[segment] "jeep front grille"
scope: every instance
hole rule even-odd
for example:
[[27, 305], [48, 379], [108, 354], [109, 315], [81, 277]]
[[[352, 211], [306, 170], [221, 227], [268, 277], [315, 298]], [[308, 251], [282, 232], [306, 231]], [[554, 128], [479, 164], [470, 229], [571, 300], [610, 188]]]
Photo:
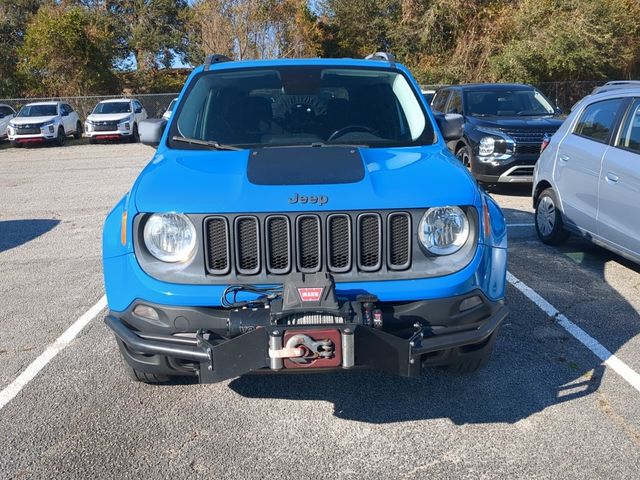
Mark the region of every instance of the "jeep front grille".
[[233, 216], [211, 216], [204, 219], [206, 271], [209, 275], [222, 276], [234, 273], [238, 275], [283, 275], [293, 272], [311, 273], [325, 271], [337, 274], [359, 271], [374, 272], [382, 269], [405, 270], [411, 267], [412, 234], [411, 215], [405, 212], [378, 213], [368, 212], [357, 214], [344, 213], [323, 214], [281, 214], [262, 216], [245, 215]]

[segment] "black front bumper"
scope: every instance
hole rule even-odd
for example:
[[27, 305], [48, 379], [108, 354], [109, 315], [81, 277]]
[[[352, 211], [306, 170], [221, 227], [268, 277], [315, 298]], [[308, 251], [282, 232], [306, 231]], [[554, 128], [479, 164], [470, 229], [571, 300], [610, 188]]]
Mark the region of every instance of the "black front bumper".
[[508, 162], [499, 164], [483, 163], [474, 158], [472, 161], [472, 172], [475, 178], [482, 182], [494, 184], [502, 183], [531, 183], [533, 179], [533, 173], [535, 165], [539, 157], [539, 154], [522, 154], [516, 153]]
[[[269, 343], [286, 332], [311, 334], [315, 330], [334, 330], [339, 332], [343, 348], [341, 364], [331, 370], [365, 368], [410, 377], [420, 376], [423, 368], [448, 364], [464, 356], [466, 352], [477, 352], [476, 346], [481, 346], [491, 338], [509, 312], [503, 302], [492, 302], [477, 291], [459, 297], [428, 301], [381, 305], [388, 321], [384, 329], [353, 323], [310, 325], [271, 325], [253, 329], [232, 338], [224, 338], [204, 334], [207, 321], [205, 314], [218, 315], [217, 309], [189, 309], [154, 306], [161, 311], [163, 319], [152, 324], [135, 316], [130, 312], [111, 312], [104, 320], [116, 336], [124, 359], [135, 369], [152, 373], [187, 374], [197, 375], [201, 383], [218, 382], [252, 372], [316, 372], [328, 369], [310, 368], [299, 369], [275, 368], [269, 356]], [[482, 303], [466, 311], [458, 312], [462, 301], [475, 295], [482, 299]], [[176, 330], [176, 322], [170, 319], [179, 319], [184, 331], [192, 331], [197, 326], [197, 334], [186, 335]]]

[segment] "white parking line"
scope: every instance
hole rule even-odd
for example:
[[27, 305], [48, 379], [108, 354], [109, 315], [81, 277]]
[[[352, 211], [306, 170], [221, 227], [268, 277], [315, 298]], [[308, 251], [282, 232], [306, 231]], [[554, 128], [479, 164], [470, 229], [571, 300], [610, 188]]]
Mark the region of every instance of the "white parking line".
[[0, 392], [0, 410], [10, 402], [36, 375], [82, 331], [84, 327], [104, 309], [106, 305], [106, 296], [103, 295], [98, 302], [80, 317], [38, 357], [12, 382]]
[[619, 359], [596, 340], [561, 313], [552, 305], [531, 288], [518, 279], [508, 271], [506, 280], [521, 292], [549, 316], [554, 318], [564, 329], [585, 346], [608, 366], [612, 369], [637, 390], [640, 391], [640, 375]]

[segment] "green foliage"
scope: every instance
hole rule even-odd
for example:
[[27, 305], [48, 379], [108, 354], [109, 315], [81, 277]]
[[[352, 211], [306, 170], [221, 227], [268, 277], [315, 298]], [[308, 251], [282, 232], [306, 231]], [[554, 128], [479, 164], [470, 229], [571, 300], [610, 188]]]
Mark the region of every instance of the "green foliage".
[[58, 96], [84, 95], [96, 93], [110, 93], [119, 91], [118, 81], [112, 70], [114, 38], [107, 22], [81, 7], [66, 7], [55, 5], [41, 7], [29, 23], [25, 34], [24, 43], [18, 50], [19, 57], [18, 72], [22, 77], [28, 94], [35, 95]]
[[0, 97], [7, 97], [17, 95], [21, 93], [21, 81], [17, 72], [17, 68], [18, 58], [17, 49], [22, 43], [27, 23], [32, 14], [35, 13], [42, 2], [38, 0], [0, 0]]
[[564, 2], [555, 0], [522, 0], [515, 8], [511, 9], [513, 29], [503, 50], [491, 60], [493, 75], [501, 79], [535, 82], [559, 80], [602, 79], [613, 77], [627, 77], [633, 74], [640, 52], [639, 36], [640, 32], [640, 8], [635, 0], [578, 0]]
[[[239, 59], [286, 57], [362, 57], [377, 50], [391, 51], [424, 83], [451, 83], [477, 81], [516, 81], [534, 83], [550, 81], [634, 78], [640, 74], [640, 4], [634, 0], [0, 0], [0, 97], [25, 94], [62, 95], [117, 92], [121, 88], [142, 92], [177, 91], [184, 79], [184, 73], [165, 68], [179, 60], [200, 64], [208, 53], [222, 53]], [[135, 71], [122, 75], [135, 64]]]

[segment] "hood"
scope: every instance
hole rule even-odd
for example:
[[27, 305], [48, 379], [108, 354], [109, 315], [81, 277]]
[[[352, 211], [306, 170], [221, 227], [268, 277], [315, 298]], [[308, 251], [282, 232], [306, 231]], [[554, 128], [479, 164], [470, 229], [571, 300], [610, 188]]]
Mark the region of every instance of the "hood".
[[[234, 151], [166, 150], [159, 152], [139, 176], [133, 191], [137, 209], [142, 212], [177, 211], [187, 213], [229, 213], [356, 210], [363, 209], [419, 208], [438, 205], [473, 205], [476, 201], [477, 187], [467, 170], [441, 144], [427, 147], [359, 149], [358, 161], [363, 163], [359, 174], [347, 180], [348, 175], [335, 183], [297, 184], [282, 185], [265, 182], [251, 183], [248, 171], [250, 150]], [[299, 158], [302, 166], [316, 172], [324, 167], [317, 154], [311, 163], [302, 153]], [[340, 147], [319, 147], [329, 156]], [[300, 149], [288, 148], [293, 154]], [[304, 196], [310, 201], [299, 201]]]
[[130, 117], [133, 113], [114, 113], [110, 114], [92, 114], [87, 117], [87, 120], [96, 122], [101, 121], [116, 121], [123, 120]]
[[468, 123], [477, 127], [482, 127], [500, 130], [517, 131], [523, 131], [538, 130], [553, 131], [557, 130], [564, 121], [557, 116], [538, 116], [516, 117], [504, 117], [500, 116], [478, 117], [469, 116], [465, 118]]
[[26, 117], [14, 117], [11, 122], [16, 125], [36, 124], [45, 123], [53, 120], [57, 118], [57, 114], [52, 116], [48, 116]]

